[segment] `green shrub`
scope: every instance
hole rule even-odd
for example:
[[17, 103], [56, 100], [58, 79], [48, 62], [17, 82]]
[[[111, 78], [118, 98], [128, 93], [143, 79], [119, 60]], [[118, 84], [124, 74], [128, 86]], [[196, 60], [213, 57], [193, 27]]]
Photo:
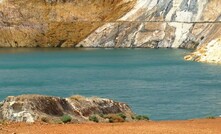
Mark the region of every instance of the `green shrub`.
[[99, 122], [98, 118], [94, 115], [92, 116], [91, 117], [90, 115], [89, 120], [97, 123]]
[[64, 123], [66, 123], [71, 122], [72, 118], [72, 117], [68, 115], [64, 115], [61, 117], [61, 121]]
[[208, 119], [215, 119], [217, 118], [213, 116], [209, 116], [209, 117], [206, 118]]
[[149, 117], [144, 115], [138, 115], [134, 118], [137, 120], [149, 120]]
[[99, 114], [100, 117], [104, 118], [104, 114]]
[[118, 116], [119, 116], [125, 120], [127, 118], [123, 113], [119, 113]]
[[0, 107], [4, 106], [3, 105], [3, 102], [0, 102]]

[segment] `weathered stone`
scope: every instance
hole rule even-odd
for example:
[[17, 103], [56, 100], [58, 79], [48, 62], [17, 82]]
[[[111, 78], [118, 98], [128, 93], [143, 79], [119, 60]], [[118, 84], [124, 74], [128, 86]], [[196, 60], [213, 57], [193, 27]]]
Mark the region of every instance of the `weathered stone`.
[[85, 38], [98, 27], [104, 25], [106, 21], [113, 21], [117, 19], [130, 10], [134, 4], [134, 0], [109, 0], [105, 1], [95, 0], [91, 1], [91, 0], [49, 0], [5, 0], [0, 3], [0, 47], [74, 47], [78, 43]]
[[220, 65], [221, 61], [221, 39], [215, 39], [217, 40], [213, 40], [207, 44], [207, 45], [200, 48], [195, 52], [190, 55], [186, 56], [185, 59], [188, 60], [192, 60], [200, 62], [215, 63], [219, 63]]
[[220, 32], [216, 29], [220, 29], [221, 13], [221, 4], [220, 0], [0, 0], [0, 47], [113, 47], [149, 47], [154, 48], [162, 47], [183, 48], [194, 49], [204, 46], [210, 42], [219, 38]]
[[[13, 1], [5, 0], [0, 2], [0, 34], [2, 35], [0, 38], [0, 46], [3, 47], [81, 47], [170, 47], [195, 48], [195, 44], [190, 42], [198, 42], [194, 40], [199, 35], [193, 33], [192, 30], [195, 24], [199, 22], [211, 24], [209, 22], [218, 22], [221, 11], [219, 7], [220, 3], [218, 0], [209, 1], [205, 0], [200, 1], [192, 0], [193, 1], [185, 0], [111, 0], [103, 1], [97, 0], [70, 0], [66, 1], [60, 0], [44, 0], [46, 1], [33, 0]], [[168, 32], [165, 26], [159, 30], [157, 29], [146, 32], [144, 32], [142, 27], [148, 23], [148, 25], [166, 25], [165, 23], [176, 30]], [[205, 29], [202, 27], [197, 30], [204, 33]], [[173, 32], [172, 37], [167, 36]]]
[[108, 99], [96, 98], [87, 98], [80, 96], [74, 96], [69, 98], [63, 99], [64, 98], [46, 96], [38, 95], [21, 95], [23, 96], [12, 97], [14, 96], [9, 97], [5, 100], [0, 108], [0, 119], [9, 120], [9, 121], [26, 122], [32, 122], [43, 119], [43, 118], [48, 120], [49, 121], [55, 120], [60, 118], [64, 115], [69, 115], [76, 121], [82, 122], [83, 121], [88, 121], [88, 118], [93, 115], [98, 115], [115, 114], [122, 113], [129, 117], [130, 119], [133, 114], [133, 113], [129, 107], [128, 105]]
[[[212, 8], [217, 1], [198, 1], [174, 0], [161, 1], [149, 0], [137, 0], [135, 6], [127, 13], [122, 17], [115, 22], [107, 23], [93, 32], [85, 39], [78, 44], [77, 47], [81, 46], [88, 47], [153, 47], [162, 47], [185, 48], [195, 48], [199, 45], [203, 44], [205, 40], [200, 41], [199, 41], [198, 37], [204, 33], [206, 33], [205, 29], [209, 28], [206, 25], [210, 26], [220, 22], [217, 19], [221, 13], [221, 10], [216, 9], [214, 13], [216, 17], [213, 16], [213, 18], [206, 16], [205, 10]], [[153, 27], [155, 29], [149, 30], [145, 30], [144, 25], [148, 25]], [[206, 27], [197, 27], [198, 32], [193, 31], [197, 28], [194, 26], [202, 24]], [[207, 36], [204, 36], [206, 40]], [[207, 29], [210, 31], [212, 29]], [[110, 46], [110, 41], [112, 42]]]

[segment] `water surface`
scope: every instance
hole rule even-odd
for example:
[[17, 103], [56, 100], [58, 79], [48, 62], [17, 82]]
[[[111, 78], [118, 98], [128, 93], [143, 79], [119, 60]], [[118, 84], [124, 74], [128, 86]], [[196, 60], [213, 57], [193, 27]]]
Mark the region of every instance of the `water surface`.
[[76, 94], [87, 96], [94, 96], [105, 97], [128, 103], [137, 114], [142, 114], [149, 115], [151, 119], [158, 120], [166, 120], [185, 119], [198, 118], [210, 116], [217, 116], [221, 114], [221, 66], [217, 65], [206, 64], [184, 61], [183, 56], [189, 52], [185, 50], [167, 49], [0, 49], [0, 99], [3, 100], [6, 96], [25, 94], [41, 94], [66, 97]]

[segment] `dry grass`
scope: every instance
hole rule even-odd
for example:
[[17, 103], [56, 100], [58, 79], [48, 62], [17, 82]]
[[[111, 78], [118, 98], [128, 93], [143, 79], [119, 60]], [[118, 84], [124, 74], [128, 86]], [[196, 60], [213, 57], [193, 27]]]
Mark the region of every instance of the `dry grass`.
[[79, 95], [75, 95], [70, 97], [69, 98], [69, 99], [78, 101], [79, 100], [83, 100], [87, 99], [83, 96]]

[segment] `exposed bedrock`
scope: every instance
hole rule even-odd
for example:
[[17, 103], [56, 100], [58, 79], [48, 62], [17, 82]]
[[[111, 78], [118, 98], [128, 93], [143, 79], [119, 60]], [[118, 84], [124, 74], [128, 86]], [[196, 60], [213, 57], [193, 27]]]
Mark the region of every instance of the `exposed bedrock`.
[[103, 116], [107, 115], [116, 114], [123, 114], [128, 121], [132, 120], [132, 117], [134, 114], [128, 105], [124, 103], [114, 101], [109, 99], [99, 98], [94, 97], [92, 98], [87, 98], [80, 96], [73, 96], [69, 98], [64, 98], [47, 96], [37, 95], [23, 95], [21, 96], [11, 96], [5, 99], [0, 105], [0, 120], [12, 121], [21, 122], [26, 122], [45, 121], [55, 123], [60, 120], [62, 116], [67, 115], [71, 117], [73, 122], [84, 122], [89, 121], [90, 116], [96, 116], [101, 122], [105, 122]]
[[127, 12], [132, 8], [135, 2], [131, 0], [0, 0], [0, 47], [73, 47], [79, 42], [88, 36], [92, 32], [100, 26], [104, 25], [108, 21], [114, 21]]
[[185, 56], [186, 61], [187, 60], [190, 60], [200, 62], [213, 63], [217, 64], [221, 64], [221, 39], [218, 38], [213, 40], [207, 44], [198, 48], [197, 51], [196, 51], [189, 55]]
[[208, 36], [211, 36], [211, 32], [215, 29], [220, 26], [220, 18], [219, 18], [221, 11], [218, 7], [221, 4], [216, 0], [211, 1], [203, 0], [205, 1], [189, 0], [138, 0], [133, 8], [122, 17], [117, 20], [117, 22], [113, 22], [107, 23], [97, 29], [85, 39], [79, 43], [78, 43], [77, 47], [144, 47], [151, 47], [188, 48], [195, 48], [210, 39]]
[[205, 48], [211, 41], [221, 38], [220, 30], [221, 2], [218, 0], [0, 0], [0, 47], [117, 47], [139, 47], [156, 48], [160, 47], [177, 48], [185, 48], [196, 49], [198, 50], [203, 47]]
[[152, 47], [195, 48], [210, 39], [208, 36], [212, 34], [214, 28], [215, 28], [219, 25], [221, 12], [219, 0], [133, 0], [51, 0], [2, 0], [0, 4], [0, 46], [3, 47]]

